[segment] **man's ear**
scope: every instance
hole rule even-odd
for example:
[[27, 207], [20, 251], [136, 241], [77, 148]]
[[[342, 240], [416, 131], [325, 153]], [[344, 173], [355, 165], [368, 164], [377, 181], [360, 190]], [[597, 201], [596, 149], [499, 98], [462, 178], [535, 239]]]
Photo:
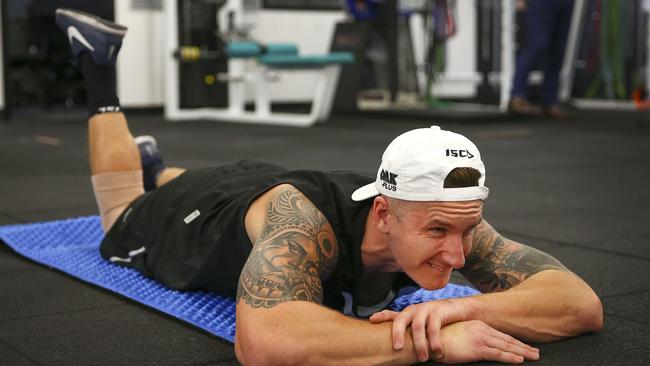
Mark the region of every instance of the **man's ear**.
[[389, 202], [387, 198], [381, 195], [374, 198], [373, 204], [371, 209], [371, 213], [378, 230], [386, 235], [388, 232], [388, 221], [390, 217], [391, 213], [389, 211]]

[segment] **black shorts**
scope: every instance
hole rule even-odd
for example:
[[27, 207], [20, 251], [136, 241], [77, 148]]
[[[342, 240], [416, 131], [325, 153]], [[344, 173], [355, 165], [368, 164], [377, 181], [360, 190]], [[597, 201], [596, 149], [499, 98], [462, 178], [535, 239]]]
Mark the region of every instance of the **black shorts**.
[[[140, 196], [127, 207], [107, 233], [100, 247], [101, 256], [112, 262], [132, 267], [174, 289], [183, 290], [200, 289], [213, 290], [219, 293], [234, 291], [239, 273], [250, 251], [251, 245], [245, 233], [244, 217], [250, 201], [267, 189], [266, 184], [279, 174], [286, 172], [284, 168], [263, 162], [251, 161], [242, 161], [235, 164], [187, 171], [175, 179], [153, 191]], [[220, 268], [219, 278], [214, 279], [214, 272], [206, 272], [207, 265]], [[224, 237], [229, 238], [228, 243], [224, 244]]]

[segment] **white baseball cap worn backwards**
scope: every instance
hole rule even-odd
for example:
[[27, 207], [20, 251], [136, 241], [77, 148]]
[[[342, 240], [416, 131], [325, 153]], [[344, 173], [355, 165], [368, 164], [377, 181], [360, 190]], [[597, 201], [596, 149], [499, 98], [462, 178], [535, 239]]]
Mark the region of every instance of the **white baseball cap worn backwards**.
[[[488, 188], [484, 186], [485, 178], [485, 168], [478, 149], [470, 140], [459, 134], [441, 129], [437, 125], [429, 128], [422, 128], [409, 131], [395, 138], [386, 149], [382, 157], [382, 161], [377, 173], [376, 181], [358, 189], [353, 193], [351, 198], [355, 201], [361, 201], [381, 194], [392, 198], [410, 201], [456, 201], [485, 200], [489, 192]], [[456, 188], [444, 188], [444, 180], [453, 169], [462, 167], [473, 168], [480, 172], [479, 185], [470, 187]]]

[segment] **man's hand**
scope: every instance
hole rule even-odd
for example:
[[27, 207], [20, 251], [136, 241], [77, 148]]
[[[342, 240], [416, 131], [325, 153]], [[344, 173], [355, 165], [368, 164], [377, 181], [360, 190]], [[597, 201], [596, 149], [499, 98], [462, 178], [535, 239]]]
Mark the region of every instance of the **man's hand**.
[[508, 335], [499, 331], [480, 321], [474, 320], [454, 323], [443, 328], [440, 333], [441, 339], [444, 349], [443, 358], [433, 358], [434, 361], [445, 363], [466, 363], [480, 361], [494, 361], [508, 363], [521, 363], [527, 360], [539, 360], [539, 350], [523, 343]]
[[423, 362], [429, 359], [429, 350], [433, 353], [434, 357], [438, 359], [443, 357], [443, 345], [441, 340], [440, 331], [445, 325], [465, 320], [467, 319], [464, 313], [464, 307], [462, 303], [451, 300], [432, 301], [408, 306], [400, 312], [386, 310], [373, 314], [369, 320], [373, 323], [380, 323], [389, 321], [393, 321], [392, 336], [393, 348], [400, 351], [404, 346], [404, 340], [407, 329], [410, 325], [415, 349], [419, 360]]
[[538, 350], [522, 343], [512, 337], [493, 328], [480, 321], [463, 321], [467, 319], [463, 303], [450, 299], [449, 300], [433, 301], [412, 305], [399, 312], [386, 310], [373, 314], [369, 320], [373, 323], [393, 321], [392, 332], [393, 349], [398, 350], [404, 348], [404, 340], [408, 327], [410, 326], [415, 350], [419, 360], [423, 362], [432, 359], [448, 363], [463, 362], [469, 362], [465, 357], [485, 357], [471, 360], [489, 360], [505, 362], [523, 362], [523, 358], [538, 357]]

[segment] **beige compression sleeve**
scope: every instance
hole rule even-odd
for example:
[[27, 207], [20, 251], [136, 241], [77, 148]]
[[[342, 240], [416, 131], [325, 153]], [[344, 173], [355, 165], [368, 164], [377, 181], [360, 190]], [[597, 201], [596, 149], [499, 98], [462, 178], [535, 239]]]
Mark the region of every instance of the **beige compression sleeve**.
[[132, 170], [128, 171], [120, 171], [103, 173], [91, 176], [92, 184], [104, 231], [107, 232], [126, 207], [136, 198], [144, 193], [142, 170]]

